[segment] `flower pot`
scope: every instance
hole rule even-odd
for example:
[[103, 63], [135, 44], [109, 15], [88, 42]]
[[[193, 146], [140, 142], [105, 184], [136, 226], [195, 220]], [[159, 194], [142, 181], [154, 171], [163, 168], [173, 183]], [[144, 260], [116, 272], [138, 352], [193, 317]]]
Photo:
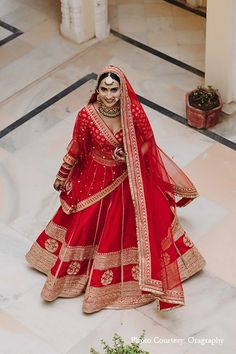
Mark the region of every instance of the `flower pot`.
[[220, 114], [222, 107], [223, 103], [219, 94], [219, 99], [220, 103], [219, 106], [209, 110], [205, 110], [205, 111], [194, 107], [189, 104], [189, 95], [192, 93], [190, 92], [186, 94], [186, 116], [188, 124], [193, 127], [200, 129], [206, 129], [210, 127], [212, 127], [218, 123]]

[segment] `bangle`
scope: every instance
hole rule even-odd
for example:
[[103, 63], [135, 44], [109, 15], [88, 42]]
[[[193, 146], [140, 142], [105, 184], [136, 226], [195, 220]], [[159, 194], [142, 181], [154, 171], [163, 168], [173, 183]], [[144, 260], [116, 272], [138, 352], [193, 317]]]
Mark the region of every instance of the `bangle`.
[[63, 159], [64, 162], [69, 165], [72, 166], [75, 164], [76, 160], [77, 159], [73, 158], [70, 154], [69, 156], [69, 153], [65, 155]]
[[66, 181], [67, 177], [63, 177], [58, 174], [56, 175], [56, 179], [57, 179], [63, 182], [64, 181]]

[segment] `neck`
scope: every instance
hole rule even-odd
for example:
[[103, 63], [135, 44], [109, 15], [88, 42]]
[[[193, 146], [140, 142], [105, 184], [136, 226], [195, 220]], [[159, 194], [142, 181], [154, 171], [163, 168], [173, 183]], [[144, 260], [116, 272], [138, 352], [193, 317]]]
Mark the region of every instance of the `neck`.
[[102, 103], [100, 102], [98, 102], [98, 109], [100, 113], [102, 113], [105, 117], [112, 118], [118, 117], [120, 114], [120, 102], [117, 102], [114, 106], [110, 107], [108, 107]]

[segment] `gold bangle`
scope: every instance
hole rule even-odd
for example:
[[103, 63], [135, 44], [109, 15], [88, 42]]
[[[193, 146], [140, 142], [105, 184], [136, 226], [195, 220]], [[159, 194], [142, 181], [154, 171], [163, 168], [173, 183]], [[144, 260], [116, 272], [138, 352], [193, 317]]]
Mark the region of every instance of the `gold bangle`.
[[57, 179], [61, 181], [66, 181], [67, 177], [66, 178], [62, 177], [61, 176], [57, 174], [56, 176], [56, 180]]
[[75, 163], [76, 161], [77, 160], [68, 154], [66, 154], [63, 159], [64, 162], [71, 166], [73, 166]]

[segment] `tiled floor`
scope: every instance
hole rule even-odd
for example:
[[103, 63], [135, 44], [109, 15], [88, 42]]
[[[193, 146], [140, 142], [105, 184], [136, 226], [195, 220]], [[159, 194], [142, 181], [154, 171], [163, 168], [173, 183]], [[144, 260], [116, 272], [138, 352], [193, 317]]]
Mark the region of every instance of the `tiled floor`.
[[[157, 313], [154, 303], [134, 310], [119, 311], [105, 310], [93, 315], [84, 315], [81, 311], [83, 298], [61, 299], [49, 304], [42, 302], [39, 294], [45, 280], [44, 275], [29, 269], [23, 257], [33, 241], [55, 212], [59, 203], [57, 194], [52, 188], [53, 180], [70, 137], [76, 113], [87, 101], [95, 84], [94, 80], [90, 80], [0, 139], [0, 350], [1, 354], [87, 354], [91, 345], [98, 349], [100, 338], [110, 341], [113, 334], [118, 331], [127, 341], [134, 336], [138, 336], [145, 328], [147, 341], [142, 346], [152, 354], [234, 354], [236, 277], [236, 265], [234, 251], [236, 245], [235, 236], [236, 162], [235, 151], [173, 120], [149, 107], [145, 106], [159, 144], [188, 174], [195, 183], [201, 195], [191, 206], [178, 210], [181, 222], [208, 262], [205, 271], [184, 283], [186, 307], [163, 314]], [[0, 48], [1, 85], [0, 89], [1, 131], [49, 99], [89, 73], [98, 73], [101, 68], [109, 63], [120, 66], [125, 72], [138, 94], [180, 115], [184, 115], [184, 96], [187, 91], [203, 82], [202, 78], [112, 36], [100, 43], [81, 48], [59, 36], [58, 2], [42, 0], [32, 1], [26, 0], [0, 0], [3, 20], [26, 32]], [[170, 8], [163, 5], [163, 1], [145, 1], [146, 5], [160, 3], [160, 23], [168, 23], [167, 14]], [[205, 339], [224, 338], [224, 344], [188, 343], [192, 338], [201, 340]], [[119, 1], [120, 5], [143, 5], [144, 1]], [[233, 128], [229, 117], [223, 127], [228, 135]], [[159, 343], [164, 340], [179, 340], [179, 344]], [[25, 24], [25, 16], [29, 9], [30, 22]], [[149, 19], [154, 8], [148, 7]], [[182, 16], [193, 16], [182, 11]], [[196, 31], [194, 20], [192, 30]]]
[[163, 0], [136, 0], [132, 1], [114, 0], [109, 0], [109, 17], [112, 29], [124, 34], [162, 52], [204, 71], [205, 37], [206, 23], [206, 19], [166, 2]]

